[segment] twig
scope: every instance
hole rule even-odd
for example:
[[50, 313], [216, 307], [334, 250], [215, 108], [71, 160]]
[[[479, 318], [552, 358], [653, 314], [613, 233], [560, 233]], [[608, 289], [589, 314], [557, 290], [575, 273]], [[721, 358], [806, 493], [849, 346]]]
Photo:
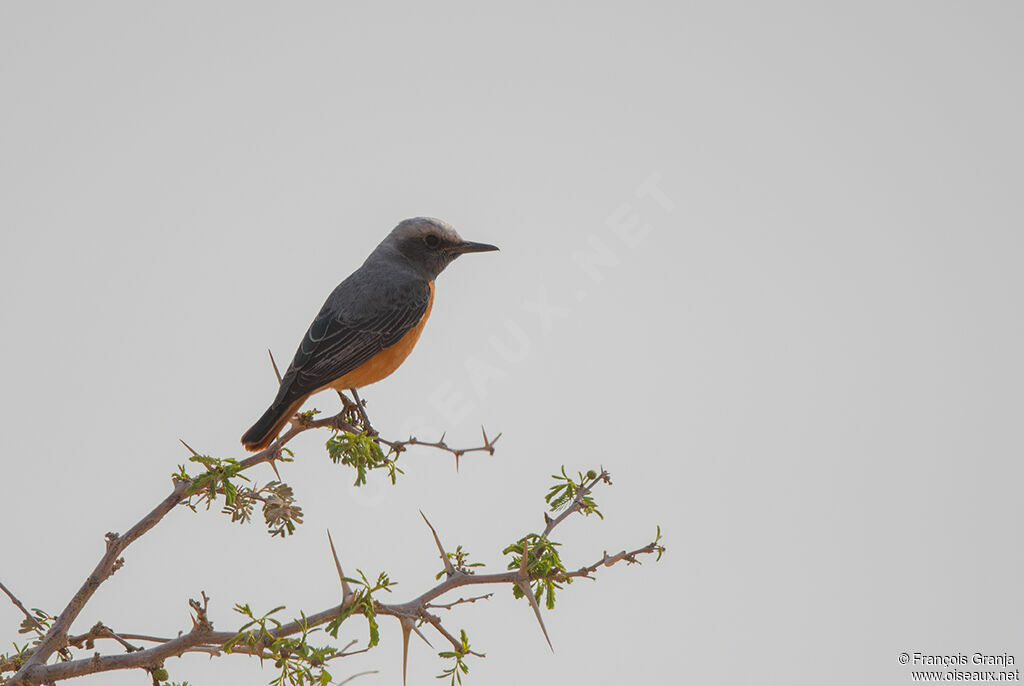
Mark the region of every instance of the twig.
[[35, 616], [31, 614], [17, 597], [0, 581], [0, 589], [8, 596], [11, 601], [25, 616], [27, 620], [41, 636], [45, 630], [42, 624], [37, 620]]
[[[461, 650], [462, 646], [462, 642], [446, 630], [441, 623], [440, 617], [424, 611], [422, 613], [424, 620], [428, 622], [440, 633], [448, 640], [457, 651]], [[468, 653], [482, 658], [487, 656], [477, 651], [469, 650]]]
[[600, 473], [587, 483], [579, 488], [573, 501], [564, 510], [561, 514], [554, 518], [549, 517], [545, 512], [546, 527], [540, 537], [546, 539], [555, 528], [573, 513], [581, 510], [584, 498], [592, 491], [596, 484], [603, 481], [604, 483], [611, 484], [610, 473], [602, 468]]
[[133, 652], [141, 650], [141, 649], [133, 645], [124, 637], [116, 633], [101, 622], [97, 622], [87, 633], [76, 636], [72, 636], [68, 638], [68, 644], [75, 647], [91, 649], [95, 640], [101, 638], [111, 639], [116, 641], [122, 645], [128, 652]]
[[[639, 563], [638, 556], [664, 552], [657, 539], [642, 547], [609, 556], [606, 551], [596, 562], [572, 572], [558, 570], [546, 575], [531, 578], [525, 569], [529, 551], [525, 544], [519, 569], [498, 573], [471, 574], [456, 568], [443, 580], [413, 599], [403, 603], [386, 604], [374, 601], [375, 614], [396, 617], [402, 625], [403, 633], [415, 632], [426, 641], [415, 623], [428, 623], [458, 651], [462, 650], [462, 642], [445, 628], [440, 617], [431, 613], [430, 609], [450, 609], [460, 604], [471, 603], [488, 598], [492, 593], [458, 599], [449, 603], [430, 602], [460, 587], [475, 585], [518, 585], [530, 600], [535, 600], [528, 584], [538, 581], [562, 582], [581, 577], [591, 578], [599, 567], [608, 567], [620, 562]], [[206, 652], [212, 655], [220, 655], [224, 645], [238, 636], [236, 632], [214, 631], [206, 616], [207, 597], [203, 594], [203, 602], [189, 601], [196, 616], [192, 630], [173, 639], [137, 634], [121, 634], [121, 639], [154, 642], [159, 645], [125, 654], [108, 655], [51, 664], [37, 664], [29, 669], [22, 668], [9, 684], [25, 685], [55, 682], [84, 675], [122, 669], [145, 668], [160, 664], [166, 659], [190, 652]], [[270, 641], [300, 633], [338, 618], [344, 613], [353, 594], [351, 588], [343, 588], [343, 603], [306, 616], [302, 622], [292, 621], [268, 632]], [[254, 647], [234, 643], [230, 652], [269, 658], [262, 643]], [[607, 472], [600, 475], [582, 488], [568, 510], [578, 508], [583, 498], [601, 480], [607, 480]], [[353, 640], [331, 659], [367, 652], [368, 647], [349, 652]], [[330, 545], [339, 576], [347, 586], [334, 546], [331, 540]], [[428, 523], [442, 556], [448, 559], [435, 529]], [[561, 516], [551, 522], [545, 533], [550, 533], [566, 516]], [[484, 657], [483, 653], [471, 650], [469, 654]], [[402, 647], [407, 657], [407, 639]], [[532, 605], [539, 616], [535, 601]], [[112, 547], [120, 538], [114, 538]]]
[[45, 663], [50, 656], [66, 644], [69, 628], [98, 588], [124, 561], [119, 557], [125, 548], [156, 525], [162, 518], [179, 503], [188, 488], [188, 481], [177, 482], [170, 494], [122, 536], [107, 534], [107, 550], [97, 565], [56, 620], [28, 659], [14, 677], [15, 682], [33, 683], [30, 675]]
[[487, 452], [492, 456], [495, 452], [495, 445], [502, 436], [501, 432], [492, 439], [488, 438], [485, 430], [481, 426], [483, 437], [483, 445], [469, 448], [452, 448], [445, 441], [445, 434], [437, 441], [432, 442], [420, 440], [413, 436], [403, 441], [392, 441], [384, 439], [378, 436], [374, 436], [374, 440], [387, 446], [397, 453], [403, 452], [410, 446], [430, 447], [448, 452], [454, 456], [457, 470], [459, 465], [459, 460], [464, 454], [475, 452]]
[[[350, 413], [347, 408], [335, 415], [319, 419], [313, 419], [304, 413], [293, 418], [291, 427], [267, 448], [239, 462], [243, 470], [262, 463], [278, 459], [284, 445], [297, 435], [307, 430], [325, 427], [356, 435], [366, 433], [377, 443], [385, 445], [396, 453], [404, 452], [410, 446], [430, 447], [448, 452], [458, 458], [465, 454], [473, 452], [486, 452], [493, 456], [495, 452], [495, 444], [501, 436], [501, 432], [491, 440], [483, 431], [484, 445], [467, 448], [451, 448], [442, 440], [434, 442], [422, 441], [414, 437], [404, 440], [389, 440], [374, 434], [367, 433], [367, 428], [351, 422], [345, 418]], [[338, 395], [348, 401], [342, 393]]]
[[[126, 654], [101, 656], [44, 665], [36, 665], [30, 669], [19, 671], [12, 680], [11, 684], [35, 684], [55, 682], [84, 675], [115, 670], [149, 667], [197, 648], [210, 647], [221, 649], [224, 644], [237, 636], [236, 632], [220, 632], [199, 628], [193, 630], [151, 648]], [[328, 622], [338, 616], [342, 609], [340, 605], [306, 617], [309, 626], [314, 626]], [[273, 632], [275, 638], [300, 633], [304, 627], [294, 620]], [[233, 646], [232, 652], [250, 653], [246, 646]]]
[[478, 601], [487, 599], [493, 596], [493, 593], [488, 593], [483, 595], [464, 598], [460, 597], [458, 600], [445, 604], [437, 604], [427, 603], [424, 607], [449, 610], [457, 605], [468, 603], [474, 603]]
[[[93, 571], [54, 622], [14, 677], [14, 683], [33, 683], [32, 675], [56, 652], [63, 649], [66, 644], [70, 627], [101, 584], [123, 565], [124, 561], [121, 555], [128, 546], [152, 528], [179, 503], [185, 501], [190, 481], [182, 480], [176, 482], [170, 494], [122, 536], [114, 534], [107, 537], [107, 550]], [[289, 429], [279, 437], [267, 448], [241, 461], [241, 471], [263, 463], [271, 463], [280, 458], [283, 447], [296, 436], [308, 430], [325, 427], [337, 430], [359, 433], [361, 429], [345, 421], [344, 411], [337, 415], [317, 420], [312, 419], [307, 415], [296, 415]], [[407, 445], [420, 444], [413, 439], [403, 442], [390, 442], [377, 438], [382, 442], [401, 452]], [[494, 438], [481, 448], [461, 449], [462, 453], [474, 450], [487, 450], [493, 454]], [[196, 451], [182, 441], [186, 448], [195, 455]], [[445, 447], [449, 452], [461, 452]], [[26, 616], [31, 616], [21, 607]], [[173, 641], [163, 645], [172, 645]]]
[[129, 640], [165, 643], [172, 640], [171, 638], [159, 637], [149, 635], [141, 634], [122, 633], [121, 635], [124, 639]]
[[664, 552], [664, 548], [655, 541], [633, 551], [623, 551], [610, 557], [605, 550], [601, 559], [590, 565], [573, 572], [566, 572], [556, 576], [554, 580], [559, 581], [578, 577], [591, 578], [593, 573], [601, 566], [609, 567], [623, 560], [628, 564], [642, 564], [636, 557], [642, 554], [654, 554]]

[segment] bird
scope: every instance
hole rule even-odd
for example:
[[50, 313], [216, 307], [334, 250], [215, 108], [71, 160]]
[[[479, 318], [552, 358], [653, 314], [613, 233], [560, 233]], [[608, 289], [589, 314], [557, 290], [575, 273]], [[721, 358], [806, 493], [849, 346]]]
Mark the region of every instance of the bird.
[[406, 359], [418, 341], [432, 308], [434, 297], [434, 280], [457, 257], [464, 254], [499, 250], [497, 246], [463, 240], [454, 227], [436, 218], [416, 217], [401, 221], [371, 253], [360, 267], [340, 283], [327, 298], [305, 334], [269, 408], [242, 437], [241, 442], [248, 451], [255, 452], [267, 448], [310, 395], [329, 388], [339, 390], [358, 389], [381, 380], [393, 373]]

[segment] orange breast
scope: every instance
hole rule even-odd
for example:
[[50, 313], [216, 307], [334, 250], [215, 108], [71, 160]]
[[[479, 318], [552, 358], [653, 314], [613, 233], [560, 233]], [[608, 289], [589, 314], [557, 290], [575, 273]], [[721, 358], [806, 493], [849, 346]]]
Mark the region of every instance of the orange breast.
[[420, 336], [431, 311], [434, 297], [434, 286], [433, 281], [429, 282], [430, 295], [427, 308], [419, 322], [402, 337], [398, 342], [382, 351], [355, 369], [336, 380], [319, 389], [332, 388], [339, 390], [346, 390], [350, 388], [360, 388], [384, 379], [396, 370], [408, 356], [414, 347]]

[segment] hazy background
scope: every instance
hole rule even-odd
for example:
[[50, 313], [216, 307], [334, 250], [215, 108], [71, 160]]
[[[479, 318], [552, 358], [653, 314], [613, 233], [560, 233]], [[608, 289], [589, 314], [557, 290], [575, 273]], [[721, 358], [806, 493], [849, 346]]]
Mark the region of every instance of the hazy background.
[[[558, 531], [569, 566], [647, 542], [660, 523], [669, 551], [660, 564], [602, 570], [596, 583], [573, 583], [546, 618], [556, 652], [549, 651], [527, 605], [502, 588], [490, 602], [459, 608], [447, 623], [489, 656], [472, 662], [469, 683], [910, 684], [898, 653], [1007, 652], [1022, 660], [1022, 381], [1022, 8], [1018, 3], [862, 2], [841, 7], [816, 3], [296, 3], [248, 2], [5, 2], [0, 5], [0, 294], [4, 440], [0, 577], [30, 606], [58, 612], [100, 558], [105, 531], [124, 531], [169, 491], [169, 474], [187, 457], [178, 437], [206, 454], [241, 457], [238, 439], [276, 392], [266, 348], [284, 365], [325, 297], [404, 216], [433, 215], [503, 252], [462, 258], [438, 279], [436, 304], [419, 346], [398, 374], [364, 392], [378, 429], [474, 444], [481, 424], [503, 435], [496, 456], [467, 456], [457, 474], [449, 457], [427, 451], [409, 453], [400, 485], [352, 489], [353, 474], [325, 458], [323, 431], [296, 439], [297, 461], [282, 468], [307, 516], [294, 537], [270, 540], [259, 523], [240, 528], [218, 513], [176, 511], [128, 551], [126, 566], [98, 592], [74, 630], [102, 621], [119, 631], [172, 635], [189, 627], [186, 600], [206, 590], [217, 629], [239, 627], [232, 603], [316, 611], [339, 601], [324, 530], [330, 526], [347, 570], [388, 571], [400, 582], [391, 600], [406, 600], [430, 586], [440, 563], [417, 509], [426, 511], [450, 548], [460, 542], [492, 571], [504, 569], [501, 547], [540, 526], [549, 473], [606, 466], [616, 484], [596, 494], [607, 520], [575, 518]], [[275, 676], [252, 659], [195, 657], [167, 662], [172, 678], [196, 684], [256, 684]], [[384, 618], [381, 648], [334, 665], [337, 677], [379, 668], [358, 684], [399, 684], [401, 644], [397, 622]], [[444, 663], [414, 639], [409, 683], [433, 683]], [[3, 602], [0, 639], [15, 640], [19, 613]], [[138, 672], [95, 676], [82, 683], [141, 684]], [[365, 639], [365, 622], [353, 620], [340, 640]], [[325, 394], [313, 404], [336, 412], [337, 399]]]

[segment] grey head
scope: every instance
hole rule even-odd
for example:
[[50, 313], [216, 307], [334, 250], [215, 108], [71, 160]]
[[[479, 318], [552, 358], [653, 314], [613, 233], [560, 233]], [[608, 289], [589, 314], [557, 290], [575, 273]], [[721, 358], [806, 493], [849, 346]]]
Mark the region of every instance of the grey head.
[[461, 254], [499, 250], [495, 245], [466, 241], [449, 225], [441, 220], [424, 217], [417, 217], [404, 220], [397, 225], [377, 248], [374, 253], [398, 253], [425, 279], [433, 281], [447, 265]]

